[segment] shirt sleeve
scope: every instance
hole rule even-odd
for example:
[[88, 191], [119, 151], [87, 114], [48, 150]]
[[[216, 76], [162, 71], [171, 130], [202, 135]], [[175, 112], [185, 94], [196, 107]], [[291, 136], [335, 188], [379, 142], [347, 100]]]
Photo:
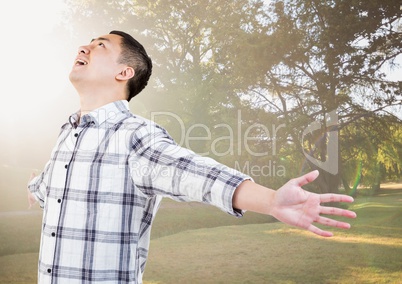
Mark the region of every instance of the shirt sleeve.
[[171, 198], [178, 201], [195, 201], [209, 204], [215, 206], [232, 215], [239, 217], [243, 216], [243, 211], [234, 209], [232, 203], [233, 195], [235, 190], [243, 181], [252, 178], [210, 158], [201, 156], [196, 154], [192, 151], [177, 145], [171, 137], [160, 127], [156, 126], [152, 131], [147, 131], [141, 128], [135, 132], [132, 138], [132, 153], [130, 156], [129, 163], [131, 176], [136, 186], [145, 194], [149, 196], [158, 195]]
[[50, 160], [46, 165], [44, 171], [40, 174], [34, 177], [28, 184], [28, 189], [39, 203], [40, 207], [42, 208], [44, 207], [46, 192], [47, 185], [46, 182], [50, 165]]
[[49, 160], [45, 166], [43, 171], [38, 175], [33, 178], [28, 184], [28, 189], [39, 203], [40, 207], [43, 208], [45, 204], [47, 195], [48, 185], [49, 179], [49, 175], [51, 175], [52, 159], [52, 158], [57, 150], [60, 142], [61, 135], [65, 129], [67, 127], [71, 124], [67, 123], [62, 126], [58, 136], [58, 139], [55, 146], [52, 151], [50, 160]]

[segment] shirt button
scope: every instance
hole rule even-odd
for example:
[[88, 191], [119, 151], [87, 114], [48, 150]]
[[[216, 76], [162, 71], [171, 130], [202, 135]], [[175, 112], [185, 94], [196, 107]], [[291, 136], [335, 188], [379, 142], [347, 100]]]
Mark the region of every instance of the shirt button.
[[77, 137], [78, 137], [78, 133], [75, 133], [74, 136]]
[[65, 166], [65, 169], [69, 168], [68, 167], [67, 163]]
[[50, 268], [46, 270], [48, 271], [46, 272], [51, 273], [51, 269]]
[[55, 232], [52, 232], [51, 236], [54, 237], [56, 236]]
[[60, 203], [63, 201], [60, 199], [58, 199], [57, 202]]

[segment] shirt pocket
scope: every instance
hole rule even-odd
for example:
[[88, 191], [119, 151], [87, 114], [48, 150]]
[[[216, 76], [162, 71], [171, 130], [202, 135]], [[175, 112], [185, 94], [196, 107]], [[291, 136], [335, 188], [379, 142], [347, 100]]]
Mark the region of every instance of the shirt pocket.
[[97, 152], [90, 153], [84, 152], [78, 152], [76, 158], [79, 163], [75, 164], [70, 176], [71, 179], [70, 188], [74, 193], [74, 199], [76, 201], [76, 206], [90, 213], [101, 213], [106, 210], [111, 206], [115, 206], [122, 203], [125, 192], [129, 190], [130, 186], [127, 182], [128, 169], [126, 166], [126, 155], [107, 152], [103, 153]]

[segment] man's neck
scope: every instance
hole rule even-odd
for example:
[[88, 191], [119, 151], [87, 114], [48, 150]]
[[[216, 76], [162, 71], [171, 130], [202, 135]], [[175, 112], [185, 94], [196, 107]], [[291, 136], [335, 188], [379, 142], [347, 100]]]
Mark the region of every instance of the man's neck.
[[120, 96], [114, 95], [97, 93], [93, 95], [82, 95], [80, 92], [80, 110], [81, 116], [90, 113], [90, 112], [103, 106], [116, 101], [123, 100], [125, 99], [123, 95]]
[[91, 112], [94, 110], [99, 108], [109, 103], [113, 102], [113, 100], [105, 100], [93, 99], [86, 97], [80, 97], [80, 115], [82, 116]]

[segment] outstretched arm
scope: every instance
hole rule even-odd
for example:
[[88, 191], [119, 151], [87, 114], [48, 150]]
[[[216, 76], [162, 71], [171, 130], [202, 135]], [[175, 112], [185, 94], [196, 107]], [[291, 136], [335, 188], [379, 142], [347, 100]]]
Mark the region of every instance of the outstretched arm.
[[335, 194], [318, 194], [309, 192], [302, 189], [303, 186], [315, 180], [318, 175], [318, 171], [313, 171], [302, 176], [289, 181], [276, 191], [257, 184], [251, 181], [244, 181], [236, 190], [233, 197], [233, 207], [239, 209], [251, 211], [259, 213], [271, 215], [284, 223], [306, 229], [320, 236], [329, 237], [333, 235], [331, 232], [322, 230], [312, 224], [315, 223], [321, 224], [329, 226], [347, 229], [350, 228], [350, 224], [321, 216], [321, 214], [328, 215], [344, 216], [350, 218], [355, 218], [356, 214], [352, 211], [331, 207], [321, 206], [321, 203], [332, 202], [353, 202], [353, 198], [347, 195]]

